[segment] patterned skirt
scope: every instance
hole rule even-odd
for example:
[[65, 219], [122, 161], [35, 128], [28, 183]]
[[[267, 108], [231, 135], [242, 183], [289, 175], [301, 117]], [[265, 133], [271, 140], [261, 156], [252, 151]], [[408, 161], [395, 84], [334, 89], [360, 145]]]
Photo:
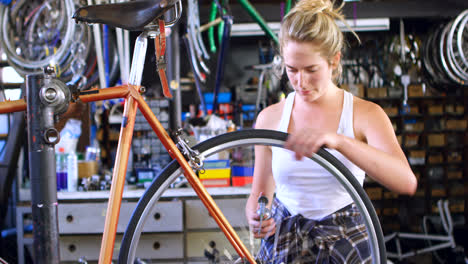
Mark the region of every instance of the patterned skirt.
[[358, 208], [353, 204], [347, 206], [334, 213], [319, 220], [312, 220], [299, 215], [292, 216], [286, 208], [279, 200], [275, 198], [272, 207], [272, 214], [277, 224], [277, 233], [262, 240], [262, 244], [257, 256], [257, 263], [279, 264], [284, 263], [318, 263], [322, 264], [329, 263], [370, 263], [371, 261], [369, 238], [362, 218]]

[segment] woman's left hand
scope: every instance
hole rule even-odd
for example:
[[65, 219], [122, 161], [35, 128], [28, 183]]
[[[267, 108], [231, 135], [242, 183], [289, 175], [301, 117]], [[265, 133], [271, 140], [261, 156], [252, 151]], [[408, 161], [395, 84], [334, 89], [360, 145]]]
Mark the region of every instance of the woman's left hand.
[[332, 149], [337, 149], [339, 145], [340, 135], [333, 133], [325, 133], [309, 129], [302, 129], [298, 131], [289, 135], [287, 140], [284, 146], [285, 148], [295, 152], [295, 157], [297, 160], [301, 160], [303, 156], [310, 157], [319, 150], [320, 147], [326, 147]]

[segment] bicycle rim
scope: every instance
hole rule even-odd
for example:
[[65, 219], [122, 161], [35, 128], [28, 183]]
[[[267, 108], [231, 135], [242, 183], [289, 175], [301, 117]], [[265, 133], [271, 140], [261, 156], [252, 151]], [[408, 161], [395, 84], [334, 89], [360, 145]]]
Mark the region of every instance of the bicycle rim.
[[[370, 239], [370, 244], [372, 263], [386, 263], [386, 253], [384, 239], [380, 223], [370, 200], [364, 190], [356, 179], [344, 165], [332, 155], [323, 149], [320, 149], [311, 159], [315, 161], [330, 172], [344, 187], [348, 192], [361, 213]], [[150, 187], [148, 188], [140, 199], [135, 209], [122, 239], [119, 255], [119, 263], [133, 263], [135, 258], [135, 253], [144, 223], [151, 210], [163, 193], [177, 177], [181, 175], [182, 171], [177, 161], [173, 161], [164, 168], [164, 169], [153, 181]], [[266, 145], [278, 147], [282, 147], [287, 137], [287, 133], [269, 130], [252, 129], [223, 134], [200, 143], [192, 148], [198, 150], [203, 157], [207, 157], [226, 149], [249, 145]]]

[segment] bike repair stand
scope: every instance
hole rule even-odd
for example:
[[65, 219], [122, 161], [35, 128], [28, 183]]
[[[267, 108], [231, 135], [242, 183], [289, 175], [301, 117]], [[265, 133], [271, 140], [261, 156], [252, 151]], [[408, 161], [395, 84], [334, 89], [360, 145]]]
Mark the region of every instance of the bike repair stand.
[[71, 94], [69, 88], [63, 83], [55, 78], [55, 74], [52, 67], [47, 67], [43, 74], [27, 75], [26, 80], [27, 114], [27, 122], [29, 161], [29, 171], [31, 190], [31, 202], [33, 222], [33, 239], [34, 259], [36, 264], [42, 264], [59, 263], [60, 259], [59, 248], [59, 240], [57, 210], [56, 167], [54, 146], [60, 139], [58, 131], [54, 127], [55, 116], [66, 111], [71, 98]]

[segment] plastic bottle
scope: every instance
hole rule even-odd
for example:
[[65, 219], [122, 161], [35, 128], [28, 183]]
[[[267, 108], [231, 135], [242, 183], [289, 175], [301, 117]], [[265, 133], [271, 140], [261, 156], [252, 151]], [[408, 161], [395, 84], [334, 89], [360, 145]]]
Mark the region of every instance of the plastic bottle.
[[77, 156], [75, 152], [72, 152], [68, 154], [67, 159], [67, 189], [69, 192], [73, 192], [77, 191], [78, 179], [78, 163]]
[[68, 189], [67, 188], [67, 164], [66, 155], [65, 151], [63, 147], [60, 147], [58, 152], [56, 156], [56, 166], [57, 186], [57, 191], [64, 190]]

